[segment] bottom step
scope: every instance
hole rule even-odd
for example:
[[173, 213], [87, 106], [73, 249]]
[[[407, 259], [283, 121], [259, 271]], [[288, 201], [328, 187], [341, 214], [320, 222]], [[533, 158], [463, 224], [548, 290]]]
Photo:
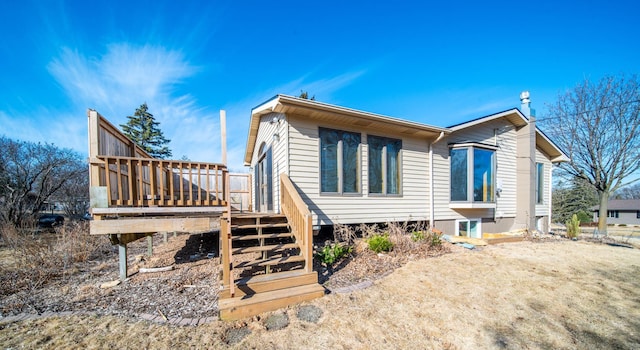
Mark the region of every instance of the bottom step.
[[[303, 270], [287, 271], [267, 274], [238, 279], [235, 282], [234, 297], [242, 297], [246, 295], [256, 294], [278, 290], [287, 289], [306, 285], [317, 284], [318, 280], [316, 271], [306, 272]], [[221, 299], [227, 299], [231, 298], [229, 287], [228, 286], [221, 290], [219, 297]]]
[[244, 296], [219, 300], [220, 318], [223, 320], [235, 320], [254, 316], [264, 312], [272, 311], [294, 304], [322, 297], [325, 293], [325, 288], [316, 283], [307, 285]]

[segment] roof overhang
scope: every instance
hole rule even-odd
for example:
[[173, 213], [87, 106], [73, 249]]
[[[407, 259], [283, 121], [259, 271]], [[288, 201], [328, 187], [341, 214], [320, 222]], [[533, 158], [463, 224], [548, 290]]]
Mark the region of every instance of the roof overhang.
[[[498, 119], [503, 118], [509, 122], [517, 128], [525, 126], [529, 123], [528, 118], [524, 116], [520, 110], [516, 108], [482, 117], [446, 128], [433, 126], [368, 112], [286, 95], [278, 95], [252, 109], [244, 161], [244, 165], [250, 165], [256, 142], [261, 117], [270, 113], [281, 113], [299, 116], [309, 120], [314, 120], [333, 125], [345, 125], [357, 128], [369, 128], [381, 130], [390, 135], [404, 135], [429, 139], [435, 139], [442, 135], [483, 124]], [[536, 126], [536, 146], [547, 155], [553, 163], [569, 161], [569, 157], [540, 130]]]
[[454, 125], [449, 127], [450, 130], [454, 132], [471, 127], [479, 125], [498, 119], [503, 118], [507, 120], [512, 124], [517, 127], [521, 127], [527, 125], [528, 121], [526, 117], [516, 108], [512, 109], [490, 115], [478, 118], [462, 123]]
[[278, 95], [251, 110], [251, 118], [244, 161], [245, 165], [250, 165], [257, 137], [260, 120], [262, 116], [273, 112], [299, 116], [309, 120], [315, 120], [330, 124], [352, 126], [356, 128], [369, 128], [381, 130], [390, 135], [405, 135], [415, 137], [423, 137], [427, 139], [437, 138], [441, 133], [450, 134], [450, 129], [438, 127], [391, 117], [310, 100], [284, 95]]
[[[504, 118], [517, 128], [525, 126], [529, 123], [528, 118], [524, 116], [520, 110], [516, 108], [512, 109], [490, 115], [459, 124], [449, 127], [454, 132], [464, 129], [482, 124], [497, 119]], [[550, 157], [551, 162], [556, 163], [569, 161], [569, 157], [538, 128], [536, 126], [536, 145], [539, 149]]]

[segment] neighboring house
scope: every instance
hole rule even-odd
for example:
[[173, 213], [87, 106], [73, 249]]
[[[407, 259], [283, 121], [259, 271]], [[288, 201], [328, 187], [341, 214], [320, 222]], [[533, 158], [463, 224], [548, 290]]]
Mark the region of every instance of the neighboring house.
[[[636, 199], [631, 200], [609, 200], [608, 204], [607, 223], [612, 224], [640, 225], [640, 200]], [[591, 210], [593, 211], [593, 221], [597, 222], [599, 218], [599, 206], [593, 206]]]
[[[248, 141], [244, 160], [254, 175], [254, 211], [279, 212], [279, 174], [287, 174], [312, 212], [315, 225], [382, 223], [394, 221], [425, 221], [446, 233], [481, 238], [483, 233], [495, 233], [527, 228], [536, 228], [548, 232], [551, 206], [552, 164], [568, 160], [565, 154], [547, 137], [535, 127], [535, 118], [530, 118], [515, 108], [449, 127], [438, 127], [285, 95], [278, 95], [252, 110]], [[522, 109], [529, 112], [529, 99], [525, 96]]]

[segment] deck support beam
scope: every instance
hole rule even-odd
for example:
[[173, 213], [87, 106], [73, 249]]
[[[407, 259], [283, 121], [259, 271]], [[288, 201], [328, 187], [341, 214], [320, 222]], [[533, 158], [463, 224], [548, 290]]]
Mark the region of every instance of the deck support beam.
[[120, 280], [124, 282], [126, 279], [128, 275], [127, 266], [127, 244], [125, 243], [120, 242], [118, 245], [119, 251], [119, 270]]
[[151, 233], [152, 234], [147, 234], [147, 256], [151, 257], [153, 254], [153, 234]]

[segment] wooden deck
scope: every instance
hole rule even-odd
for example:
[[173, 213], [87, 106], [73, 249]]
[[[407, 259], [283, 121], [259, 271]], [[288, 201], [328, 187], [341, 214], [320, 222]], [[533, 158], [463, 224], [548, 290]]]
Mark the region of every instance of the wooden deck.
[[[191, 233], [219, 231], [221, 256], [223, 267], [220, 315], [222, 319], [234, 319], [246, 317], [324, 295], [324, 290], [317, 282], [317, 275], [313, 270], [311, 214], [286, 175], [281, 176], [281, 199], [283, 214], [271, 215], [251, 213], [251, 176], [247, 174], [230, 174], [225, 164], [154, 159], [95, 111], [90, 110], [88, 114], [89, 126], [90, 188], [91, 212], [94, 218], [90, 225], [90, 235], [108, 235], [112, 243], [119, 246], [121, 280], [127, 280], [127, 243], [146, 237], [150, 244], [154, 232], [187, 232]], [[151, 245], [147, 254], [152, 254]]]

